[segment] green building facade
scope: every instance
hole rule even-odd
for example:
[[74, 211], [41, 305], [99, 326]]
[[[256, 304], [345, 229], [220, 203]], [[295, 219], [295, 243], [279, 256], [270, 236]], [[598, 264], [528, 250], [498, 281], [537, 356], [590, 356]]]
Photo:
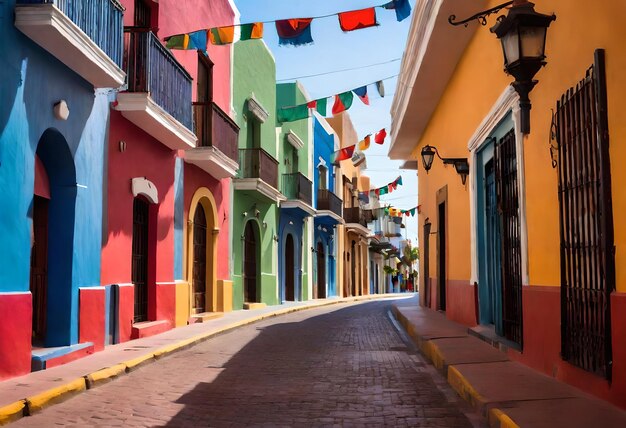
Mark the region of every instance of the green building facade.
[[239, 139], [239, 172], [233, 183], [232, 231], [233, 241], [232, 249], [233, 309], [241, 309], [252, 303], [278, 304], [277, 272], [278, 260], [277, 250], [278, 232], [277, 228], [279, 203], [285, 197], [279, 192], [278, 150], [276, 120], [276, 71], [274, 58], [262, 39], [235, 43], [234, 48], [233, 89], [233, 102], [236, 122], [240, 128]]

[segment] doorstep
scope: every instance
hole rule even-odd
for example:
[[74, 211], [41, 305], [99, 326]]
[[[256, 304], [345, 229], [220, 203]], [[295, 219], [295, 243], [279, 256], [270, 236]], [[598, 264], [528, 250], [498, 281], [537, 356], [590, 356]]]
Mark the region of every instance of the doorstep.
[[243, 304], [243, 309], [246, 310], [252, 310], [265, 308], [267, 306], [265, 303], [247, 302]]
[[207, 321], [223, 317], [224, 314], [221, 312], [205, 312], [201, 313], [192, 315], [191, 316], [188, 322], [190, 324], [207, 322]]
[[31, 353], [31, 370], [32, 372], [43, 370], [61, 365], [75, 360], [94, 353], [94, 345], [91, 341], [67, 346], [34, 349]]
[[132, 326], [131, 339], [137, 339], [141, 338], [148, 337], [164, 332], [171, 329], [170, 323], [166, 320], [159, 320], [155, 321], [150, 321], [135, 323]]

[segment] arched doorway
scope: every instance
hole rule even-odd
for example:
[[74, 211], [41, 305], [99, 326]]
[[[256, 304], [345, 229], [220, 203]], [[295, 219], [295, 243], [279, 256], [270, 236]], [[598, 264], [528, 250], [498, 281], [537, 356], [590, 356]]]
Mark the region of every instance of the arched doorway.
[[295, 249], [294, 242], [292, 234], [287, 234], [285, 246], [285, 301], [295, 301]]
[[317, 298], [326, 298], [326, 257], [324, 245], [320, 240], [317, 245]]
[[132, 250], [132, 276], [131, 280], [134, 285], [134, 323], [148, 321], [148, 265], [149, 259], [148, 255], [149, 235], [149, 204], [143, 197], [135, 197], [133, 204], [133, 227]]
[[31, 255], [30, 290], [32, 294], [33, 312], [33, 345], [50, 347], [71, 345], [77, 341], [77, 305], [73, 304], [77, 299], [78, 290], [73, 281], [74, 225], [77, 188], [76, 173], [73, 156], [65, 139], [61, 133], [53, 129], [47, 129], [38, 142], [35, 159], [35, 183], [32, 208], [33, 236]]
[[205, 211], [202, 204], [198, 204], [195, 211], [193, 222], [193, 271], [192, 275], [193, 295], [193, 313], [197, 314], [206, 312], [206, 295], [207, 273], [207, 221]]
[[257, 262], [258, 258], [257, 251], [257, 238], [252, 221], [248, 221], [245, 227], [244, 236], [244, 269], [243, 273], [244, 291], [244, 302], [249, 302], [251, 303], [258, 302], [257, 283]]

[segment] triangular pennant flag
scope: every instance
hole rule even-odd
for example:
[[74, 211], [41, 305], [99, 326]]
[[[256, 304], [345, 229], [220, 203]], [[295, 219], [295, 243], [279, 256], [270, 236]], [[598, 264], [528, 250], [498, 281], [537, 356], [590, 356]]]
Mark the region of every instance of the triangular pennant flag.
[[180, 34], [178, 35], [174, 35], [169, 37], [165, 39], [166, 43], [166, 47], [170, 49], [187, 49], [189, 42], [189, 34]]
[[350, 91], [335, 95], [335, 102], [333, 106], [332, 111], [333, 115], [336, 115], [350, 108], [352, 104], [353, 100], [353, 93]]
[[372, 27], [377, 25], [376, 18], [375, 8], [370, 8], [346, 12], [340, 13], [338, 14], [340, 26], [343, 32], [347, 32], [365, 28]]
[[382, 81], [377, 81], [375, 84], [378, 92], [382, 99], [385, 95], [385, 90], [383, 81], [381, 80]]
[[308, 108], [317, 108], [317, 100], [312, 100], [314, 101], [311, 101], [306, 104]]
[[396, 180], [396, 187], [397, 185], [401, 185], [403, 184], [402, 180], [402, 176], [399, 176]]
[[291, 122], [308, 118], [309, 116], [309, 109], [307, 104], [303, 104], [297, 106], [278, 109], [278, 121], [283, 123], [287, 122]]
[[353, 91], [361, 100], [364, 104], [369, 105], [369, 99], [367, 93], [367, 86], [363, 86], [353, 90]]
[[255, 22], [257, 23], [244, 24], [240, 26], [241, 31], [240, 40], [244, 41], [247, 40], [259, 39], [263, 37], [264, 28], [262, 22]]
[[370, 140], [371, 134], [369, 135], [367, 135], [363, 140], [359, 142], [359, 150], [363, 151], [364, 150], [368, 149], [370, 146]]
[[212, 45], [224, 45], [228, 44], [233, 43], [234, 39], [235, 31], [235, 26], [227, 26], [223, 27], [210, 28], [209, 32], [209, 39]]
[[374, 140], [376, 144], [382, 145], [387, 135], [386, 131], [384, 128], [379, 131], [379, 132], [375, 134], [375, 138]]
[[393, 0], [388, 3], [382, 6], [386, 9], [394, 9], [396, 13], [397, 21], [400, 22], [410, 16], [411, 11], [411, 7], [408, 0]]
[[317, 111], [320, 115], [325, 117], [327, 113], [328, 98], [317, 99]]
[[207, 50], [207, 30], [201, 30], [189, 34], [189, 43], [186, 49], [195, 50], [199, 50], [203, 52]]
[[331, 163], [335, 164], [341, 161], [351, 159], [353, 155], [355, 148], [354, 144], [353, 146], [346, 147], [339, 150], [333, 153], [331, 157]]
[[279, 37], [279, 45], [285, 45], [300, 46], [313, 43], [310, 25], [312, 21], [312, 18], [295, 18], [297, 19], [277, 20], [275, 24]]

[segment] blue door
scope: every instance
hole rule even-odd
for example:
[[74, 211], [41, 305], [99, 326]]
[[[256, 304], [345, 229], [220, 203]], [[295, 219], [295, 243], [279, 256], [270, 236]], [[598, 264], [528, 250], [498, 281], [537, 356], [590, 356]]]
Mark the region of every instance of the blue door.
[[486, 237], [486, 253], [487, 258], [486, 263], [486, 292], [487, 298], [485, 304], [481, 305], [481, 310], [485, 310], [483, 319], [494, 324], [497, 335], [503, 335], [502, 310], [501, 256], [500, 216], [498, 211], [494, 163], [491, 159], [485, 166], [485, 191]]

